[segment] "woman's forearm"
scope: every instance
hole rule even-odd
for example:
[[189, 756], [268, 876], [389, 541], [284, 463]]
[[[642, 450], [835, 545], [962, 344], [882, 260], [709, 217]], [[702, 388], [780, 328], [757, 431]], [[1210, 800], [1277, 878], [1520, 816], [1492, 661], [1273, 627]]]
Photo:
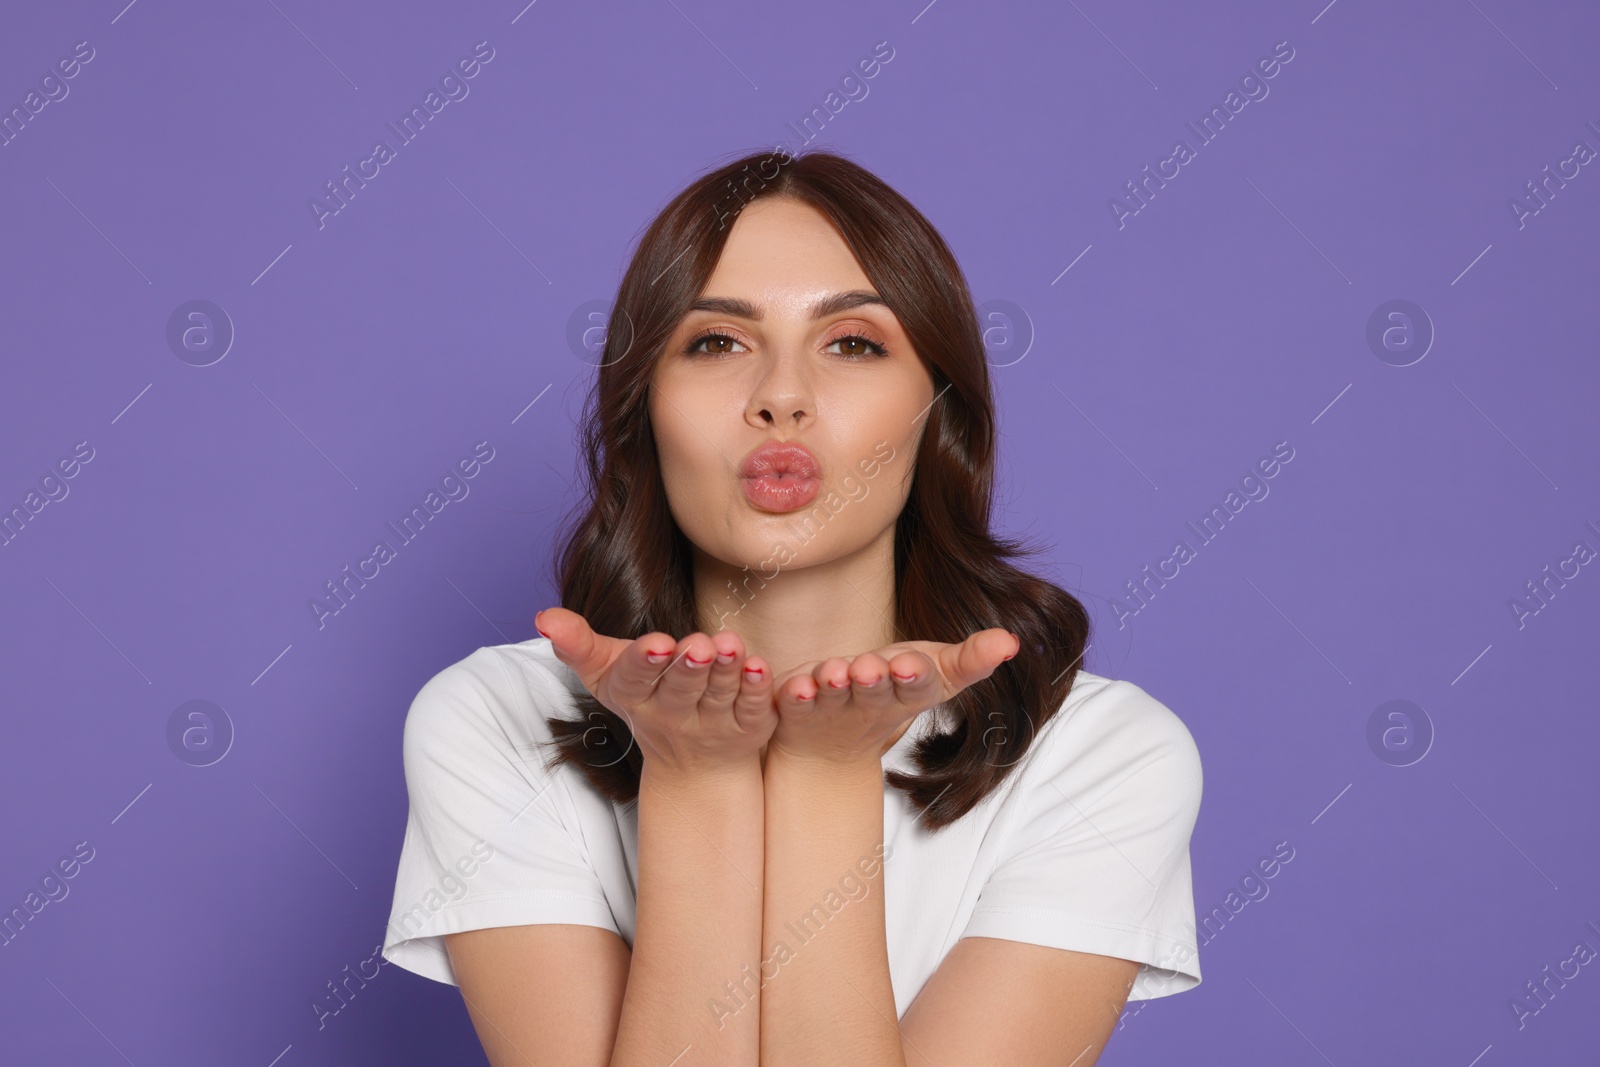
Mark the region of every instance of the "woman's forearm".
[[883, 787], [881, 763], [875, 759], [856, 765], [805, 763], [771, 753], [764, 768], [766, 871], [762, 933], [766, 980], [761, 1007], [761, 1067], [905, 1067], [887, 956], [882, 871], [877, 859], [883, 855]]
[[747, 763], [718, 774], [664, 772], [645, 759], [638, 802], [638, 889], [636, 930], [611, 1067], [660, 1067], [675, 1062], [703, 1067], [756, 1067], [759, 1059], [759, 968], [763, 863], [762, 769], [754, 756]]

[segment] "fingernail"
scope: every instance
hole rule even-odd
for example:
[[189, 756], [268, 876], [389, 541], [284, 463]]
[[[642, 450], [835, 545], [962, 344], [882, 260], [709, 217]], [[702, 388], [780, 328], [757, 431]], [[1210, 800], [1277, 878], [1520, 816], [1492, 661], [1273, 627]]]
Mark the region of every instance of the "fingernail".
[[752, 668], [748, 667], [744, 669], [744, 673], [747, 679], [754, 683], [758, 683], [764, 675], [760, 667]]
[[828, 685], [832, 688], [839, 689], [848, 688], [850, 684], [848, 679], [842, 683], [836, 683], [829, 680]]
[[685, 654], [685, 659], [688, 664], [697, 668], [707, 666], [711, 661], [710, 657], [704, 660], [697, 660], [691, 656]]
[[914, 673], [910, 675], [902, 675], [897, 672], [891, 672], [896, 679], [903, 682], [908, 682], [915, 681], [918, 676]]
[[665, 661], [670, 657], [670, 653], [659, 653], [651, 652], [646, 654], [647, 661], [653, 664], [658, 664]]
[[719, 663], [730, 663], [735, 658], [735, 654], [732, 652], [728, 652], [724, 653], [719, 653], [716, 658]]
[[1015, 652], [1004, 657], [1003, 658], [1003, 662], [1012, 659], [1016, 654]]

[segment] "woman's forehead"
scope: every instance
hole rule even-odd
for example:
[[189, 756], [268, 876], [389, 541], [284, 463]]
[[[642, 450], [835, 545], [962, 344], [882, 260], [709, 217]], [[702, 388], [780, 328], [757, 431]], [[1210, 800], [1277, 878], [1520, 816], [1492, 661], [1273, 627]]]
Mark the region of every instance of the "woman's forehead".
[[721, 296], [737, 296], [771, 302], [782, 299], [793, 309], [795, 300], [808, 304], [826, 291], [873, 288], [846, 242], [825, 216], [812, 207], [792, 200], [771, 198], [754, 202], [741, 213], [706, 284], [705, 293]]

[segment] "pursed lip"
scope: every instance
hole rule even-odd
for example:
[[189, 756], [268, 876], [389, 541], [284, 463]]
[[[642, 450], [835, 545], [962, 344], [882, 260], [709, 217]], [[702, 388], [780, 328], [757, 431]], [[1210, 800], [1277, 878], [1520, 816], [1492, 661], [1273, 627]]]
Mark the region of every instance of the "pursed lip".
[[757, 478], [762, 476], [787, 474], [798, 479], [821, 479], [821, 463], [813, 452], [798, 442], [784, 442], [769, 440], [756, 448], [746, 455], [740, 467], [741, 478]]

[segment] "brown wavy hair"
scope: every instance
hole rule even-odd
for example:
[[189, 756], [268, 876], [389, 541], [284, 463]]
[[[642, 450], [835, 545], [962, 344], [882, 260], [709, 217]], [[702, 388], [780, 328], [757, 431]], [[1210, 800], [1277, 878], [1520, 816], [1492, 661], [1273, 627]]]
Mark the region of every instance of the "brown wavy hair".
[[[629, 639], [657, 630], [680, 638], [697, 630], [690, 544], [669, 513], [649, 412], [649, 387], [662, 347], [710, 278], [740, 209], [761, 197], [790, 196], [830, 218], [932, 376], [935, 393], [895, 535], [896, 625], [903, 636], [955, 643], [982, 629], [1003, 626], [1021, 638], [1020, 654], [940, 707], [938, 729], [916, 743], [911, 753], [921, 773], [887, 772], [886, 781], [909, 796], [930, 832], [958, 820], [1004, 781], [1070, 691], [1089, 635], [1089, 615], [1074, 595], [1010, 562], [1038, 550], [990, 533], [996, 436], [993, 396], [978, 317], [959, 264], [937, 231], [909, 201], [859, 164], [831, 152], [788, 153], [778, 150], [747, 155], [703, 175], [677, 195], [646, 229], [622, 279], [581, 426], [583, 499], [563, 523], [553, 568], [562, 606], [583, 615], [596, 632]], [[548, 718], [556, 751], [548, 766], [572, 762], [601, 794], [622, 805], [637, 800], [643, 757], [625, 721], [578, 685], [573, 692], [580, 719]]]

